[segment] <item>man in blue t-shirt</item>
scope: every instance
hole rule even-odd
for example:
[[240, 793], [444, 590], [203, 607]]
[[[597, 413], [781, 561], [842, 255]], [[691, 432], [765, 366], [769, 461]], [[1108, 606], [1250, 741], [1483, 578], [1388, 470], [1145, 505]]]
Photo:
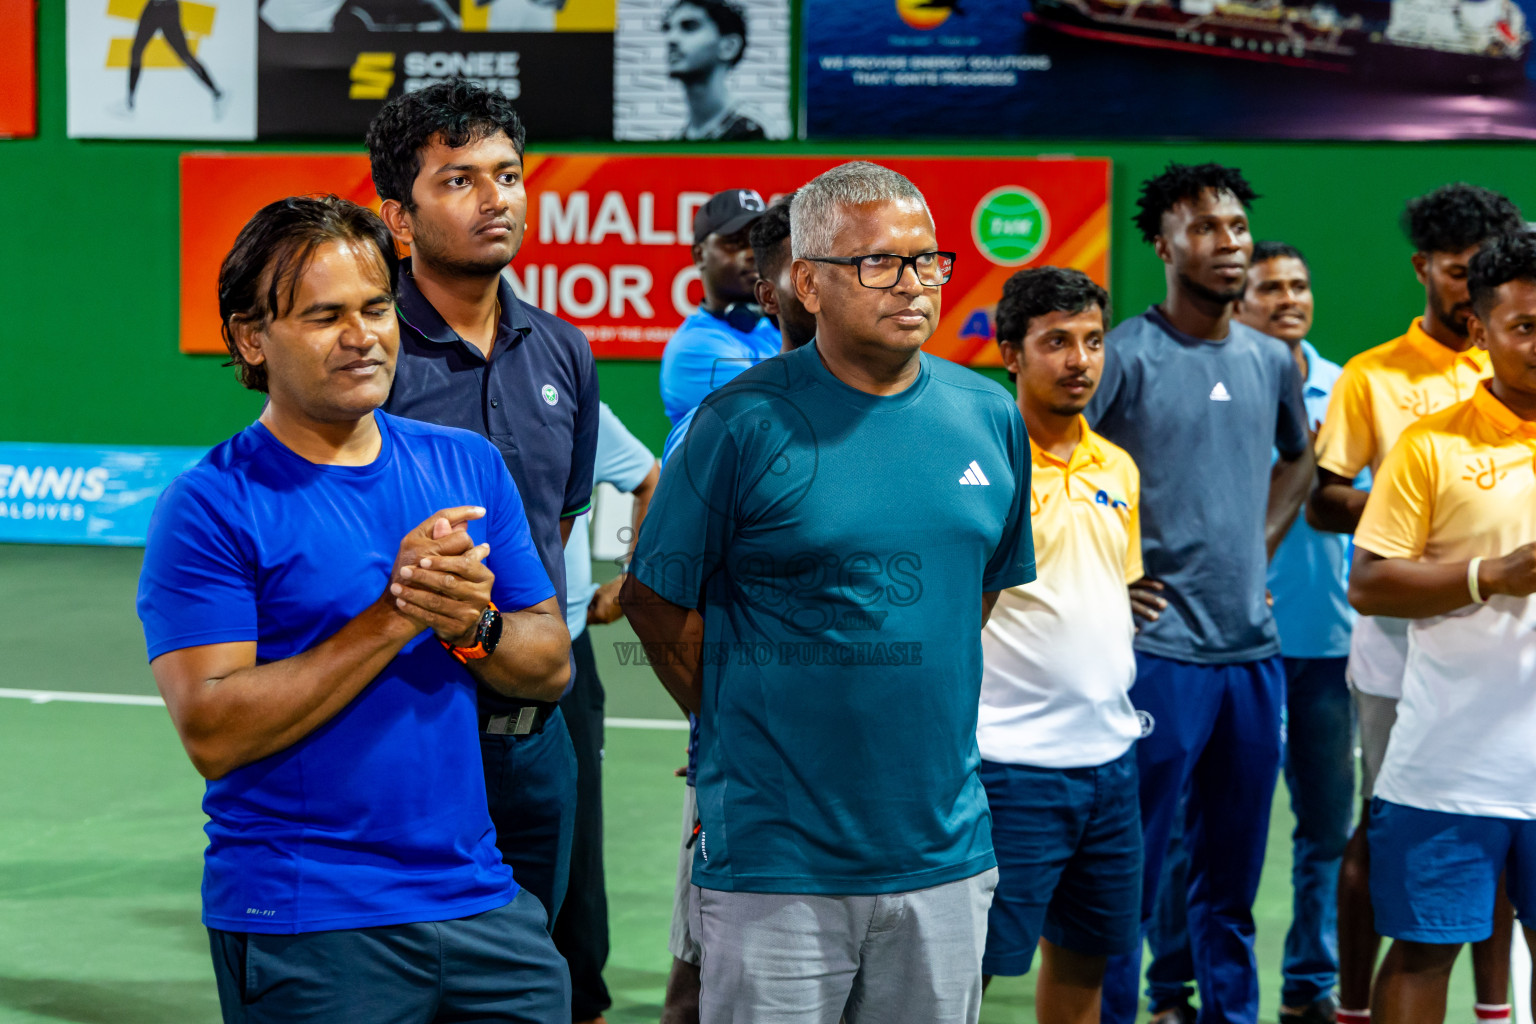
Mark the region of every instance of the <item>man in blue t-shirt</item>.
[[[1242, 296], [1253, 244], [1248, 228], [1247, 204], [1257, 197], [1239, 171], [1214, 164], [1172, 165], [1142, 185], [1137, 225], [1164, 264], [1168, 295], [1162, 304], [1122, 323], [1107, 337], [1104, 375], [1086, 415], [1095, 430], [1128, 451], [1141, 470], [1144, 581], [1133, 585], [1133, 600], [1145, 618], [1136, 639], [1137, 679], [1130, 694], [1144, 725], [1137, 753], [1145, 840], [1143, 925], [1151, 921], [1173, 818], [1188, 792], [1189, 926], [1203, 1021], [1253, 1022], [1259, 1011], [1252, 914], [1268, 832], [1270, 798], [1279, 773], [1285, 682], [1276, 627], [1264, 594], [1267, 557], [1277, 547], [1307, 494], [1313, 463], [1296, 364], [1282, 344], [1233, 319], [1233, 303]], [[1127, 1024], [1135, 1019], [1140, 952], [1113, 960], [1105, 984], [1105, 1022]]]
[[511, 696], [553, 700], [567, 681], [569, 642], [555, 594], [532, 543], [517, 490], [494, 448], [474, 434], [397, 419], [378, 411], [389, 391], [399, 345], [394, 299], [399, 270], [389, 230], [367, 209], [332, 198], [281, 200], [262, 209], [241, 232], [220, 271], [219, 291], [226, 341], [244, 384], [269, 396], [260, 418], [176, 480], [160, 499], [151, 525], [138, 596], [151, 667], [179, 735], [207, 786], [203, 807], [209, 818], [202, 900], [225, 1021], [384, 1020], [425, 1023], [446, 1018], [543, 1024], [569, 1018], [569, 983], [537, 899], [517, 885], [496, 850], [475, 744], [477, 682]]
[[[1267, 576], [1286, 674], [1285, 778], [1296, 823], [1292, 841], [1293, 915], [1284, 946], [1280, 1017], [1282, 1024], [1331, 1024], [1338, 1009], [1334, 993], [1339, 974], [1337, 885], [1344, 851], [1351, 832], [1354, 773], [1353, 710], [1345, 672], [1355, 614], [1346, 600], [1350, 541], [1342, 535], [1315, 531], [1299, 515], [1271, 560]], [[1236, 320], [1286, 343], [1299, 368], [1310, 433], [1320, 428], [1340, 366], [1320, 356], [1306, 339], [1313, 322], [1314, 307], [1309, 268], [1300, 250], [1280, 242], [1256, 243], [1244, 296], [1235, 309]], [[1165, 885], [1150, 941], [1155, 960], [1148, 971], [1150, 1004], [1163, 1014], [1190, 1016], [1188, 1000], [1194, 979], [1183, 908], [1187, 875], [1181, 849], [1171, 850]]]
[[800, 189], [792, 208], [796, 290], [818, 321], [817, 341], [745, 372], [704, 400], [682, 448], [665, 468], [623, 594], [626, 610], [664, 686], [699, 718], [693, 931], [701, 947], [700, 1021], [847, 1020], [848, 1024], [976, 1020], [981, 996], [981, 957], [996, 872], [975, 734], [981, 677], [980, 630], [999, 591], [1035, 576], [1028, 516], [1029, 445], [1017, 407], [1004, 389], [968, 370], [919, 352], [939, 320], [939, 289], [949, 276], [954, 254], [940, 251], [925, 201], [910, 180], [870, 163], [851, 163], [830, 170]]
[[660, 366], [660, 389], [665, 413], [673, 426], [663, 447], [663, 461], [680, 444], [695, 409], [707, 395], [744, 370], [780, 352], [780, 332], [755, 303], [755, 285], [758, 275], [749, 236], [751, 227], [766, 210], [761, 196], [753, 189], [730, 189], [714, 194], [694, 216], [692, 254], [703, 288], [703, 301], [697, 310], [684, 320], [665, 347]]

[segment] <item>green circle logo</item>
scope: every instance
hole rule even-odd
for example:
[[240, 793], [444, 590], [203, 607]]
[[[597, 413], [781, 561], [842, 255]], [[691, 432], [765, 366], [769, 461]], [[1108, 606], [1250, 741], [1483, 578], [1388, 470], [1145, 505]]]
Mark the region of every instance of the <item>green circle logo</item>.
[[558, 392], [554, 386], [547, 384], [541, 388], [542, 399], [549, 405], [553, 406], [557, 404], [558, 400]]
[[993, 263], [1003, 266], [1018, 266], [1027, 263], [1042, 251], [1049, 237], [1050, 225], [1048, 212], [1043, 202], [1032, 192], [1019, 186], [1004, 186], [986, 194], [976, 207], [972, 222], [973, 239], [980, 252]]

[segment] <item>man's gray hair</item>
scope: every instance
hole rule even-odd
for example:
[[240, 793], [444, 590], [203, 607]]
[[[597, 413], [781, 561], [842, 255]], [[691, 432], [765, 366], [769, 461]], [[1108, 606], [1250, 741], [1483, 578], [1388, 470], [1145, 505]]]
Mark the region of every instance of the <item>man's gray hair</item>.
[[843, 207], [883, 201], [914, 200], [927, 209], [925, 197], [907, 177], [893, 170], [867, 161], [854, 161], [834, 167], [811, 180], [797, 191], [791, 205], [791, 249], [794, 258], [831, 255], [836, 236], [847, 223]]

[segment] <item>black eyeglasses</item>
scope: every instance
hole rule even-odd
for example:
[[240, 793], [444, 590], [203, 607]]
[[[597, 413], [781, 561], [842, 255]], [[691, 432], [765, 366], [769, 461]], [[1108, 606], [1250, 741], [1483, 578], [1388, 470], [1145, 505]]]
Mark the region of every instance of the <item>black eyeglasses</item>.
[[860, 284], [870, 289], [890, 289], [898, 284], [908, 266], [912, 267], [920, 284], [931, 287], [946, 284], [951, 275], [956, 254], [952, 252], [931, 251], [908, 256], [885, 253], [876, 253], [846, 257], [803, 257], [809, 261], [839, 265], [854, 266], [857, 270]]

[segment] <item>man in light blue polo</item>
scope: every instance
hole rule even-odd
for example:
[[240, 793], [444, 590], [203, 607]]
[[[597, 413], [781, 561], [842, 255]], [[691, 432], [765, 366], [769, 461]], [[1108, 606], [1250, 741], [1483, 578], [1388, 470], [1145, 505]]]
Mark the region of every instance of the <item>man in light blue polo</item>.
[[694, 412], [705, 396], [748, 368], [780, 352], [780, 332], [755, 303], [755, 287], [758, 277], [749, 231], [767, 208], [762, 197], [753, 189], [728, 189], [713, 195], [694, 216], [692, 255], [703, 286], [703, 301], [697, 310], [684, 320], [665, 347], [660, 366], [660, 390], [665, 412], [673, 426], [663, 447], [663, 462], [679, 446]]
[[[1315, 531], [1299, 515], [1271, 560], [1268, 576], [1287, 680], [1287, 730], [1283, 768], [1296, 824], [1293, 834], [1293, 914], [1283, 953], [1280, 1019], [1285, 1024], [1322, 1024], [1333, 1021], [1338, 970], [1337, 879], [1352, 825], [1354, 765], [1352, 704], [1345, 673], [1355, 615], [1347, 600], [1349, 545], [1346, 535]], [[1300, 370], [1309, 429], [1314, 435], [1324, 419], [1333, 385], [1341, 372], [1339, 365], [1323, 358], [1306, 339], [1313, 322], [1314, 305], [1308, 264], [1300, 251], [1282, 242], [1257, 242], [1243, 299], [1236, 306], [1236, 319], [1287, 344]]]
[[939, 320], [939, 289], [948, 279], [955, 254], [941, 251], [925, 200], [910, 180], [862, 161], [833, 168], [799, 190], [791, 208], [795, 290], [817, 321], [816, 341], [746, 371], [703, 400], [682, 447], [666, 466], [622, 596], [627, 613], [665, 687], [699, 718], [693, 933], [700, 944], [701, 1024], [846, 1020], [848, 1024], [974, 1023], [979, 1011], [987, 914], [997, 877], [976, 734], [982, 668], [980, 632], [999, 591], [1035, 578], [1029, 516], [1030, 447], [1017, 406], [1004, 389], [970, 371], [919, 351]]

